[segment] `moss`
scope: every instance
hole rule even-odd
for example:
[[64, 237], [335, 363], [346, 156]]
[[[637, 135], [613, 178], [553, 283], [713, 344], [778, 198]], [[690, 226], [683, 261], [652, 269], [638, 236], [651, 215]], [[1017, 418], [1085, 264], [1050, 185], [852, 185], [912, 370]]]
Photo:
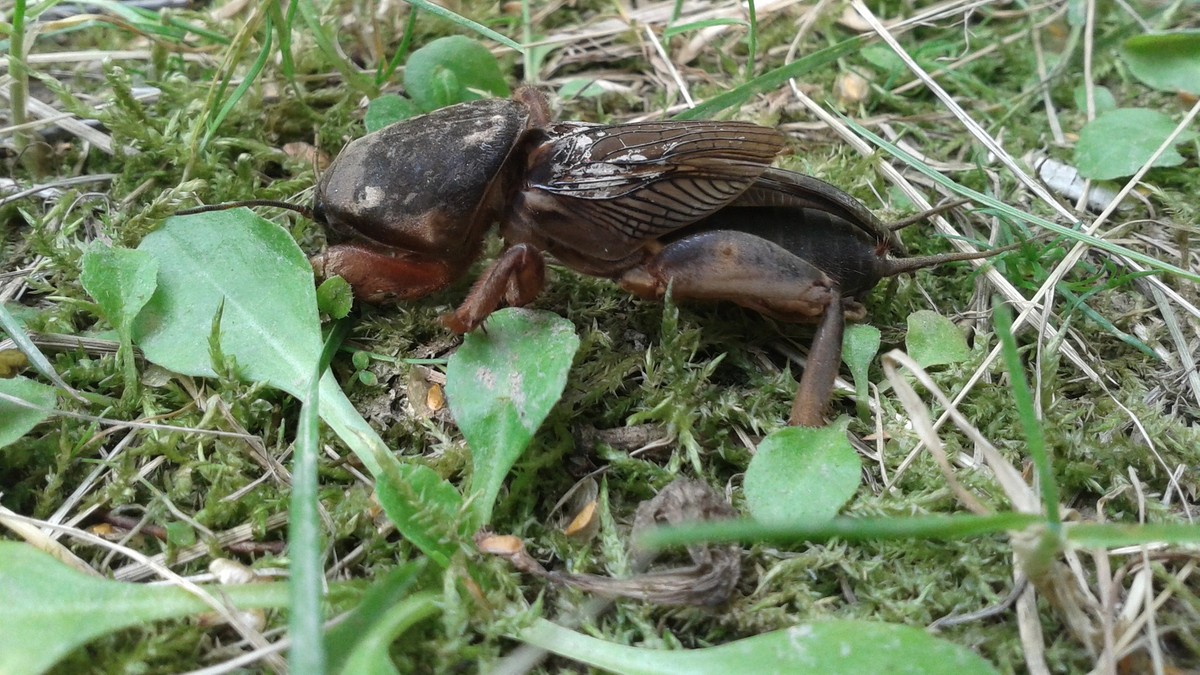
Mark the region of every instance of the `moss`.
[[[746, 445], [784, 423], [798, 370], [783, 353], [808, 340], [810, 328], [781, 325], [738, 307], [661, 305], [632, 299], [607, 280], [583, 277], [554, 264], [536, 305], [572, 320], [582, 340], [566, 393], [506, 482], [492, 527], [524, 537], [533, 555], [547, 564], [601, 572], [624, 571], [628, 527], [637, 504], [682, 472], [739, 490], [751, 451]], [[297, 31], [290, 76], [275, 58], [218, 126], [211, 123], [232, 87], [210, 97], [222, 74], [246, 77], [261, 45], [253, 41], [218, 71], [213, 61], [155, 46], [152, 59], [121, 61], [77, 73], [54, 72], [56, 99], [80, 116], [98, 119], [117, 145], [136, 147], [137, 155], [109, 156], [69, 139], [53, 147], [60, 172], [115, 173], [101, 200], [70, 191], [51, 203], [31, 200], [0, 207], [0, 270], [38, 268], [18, 302], [28, 331], [91, 335], [110, 330], [79, 285], [79, 255], [93, 238], [133, 247], [177, 208], [236, 199], [277, 198], [307, 204], [316, 175], [310, 164], [282, 153], [284, 143], [303, 141], [331, 154], [362, 132], [362, 93], [350, 89], [309, 36]], [[56, 369], [73, 387], [111, 400], [107, 409], [61, 399], [62, 409], [116, 419], [169, 418], [172, 425], [248, 432], [263, 443], [157, 431], [105, 431], [84, 421], [53, 419], [0, 453], [5, 507], [42, 518], [54, 514], [97, 465], [111, 471], [71, 512], [138, 506], [156, 526], [179, 522], [171, 507], [218, 532], [247, 522], [266, 540], [266, 517], [288, 510], [289, 482], [265, 469], [261, 451], [286, 464], [299, 405], [282, 394], [224, 379], [162, 378], [126, 402], [115, 357], [69, 350], [52, 356]], [[1118, 521], [1174, 522], [1197, 488], [1196, 402], [1172, 353], [1177, 347], [1140, 282], [1102, 256], [1089, 255], [1061, 281], [1095, 316], [1060, 299], [1054, 324], [1070, 326], [1070, 342], [1101, 375], [1103, 386], [1084, 378], [1058, 345], [1029, 330], [1019, 335], [1029, 373], [1038, 380], [1047, 443], [1066, 505]], [[739, 594], [718, 612], [621, 603], [586, 629], [611, 641], [654, 647], [702, 647], [822, 618], [861, 618], [917, 625], [999, 604], [1012, 588], [1011, 546], [1000, 536], [965, 540], [747, 547]], [[482, 263], [454, 288], [404, 307], [356, 309], [353, 345], [388, 358], [370, 363], [375, 383], [359, 381], [349, 354], [338, 354], [332, 369], [391, 446], [460, 484], [470, 467], [470, 454], [448, 414], [414, 417], [407, 409], [408, 382], [421, 374], [402, 359], [442, 357], [455, 346], [436, 318], [459, 301]], [[488, 669], [514, 644], [504, 637], [539, 612], [556, 617], [576, 609], [586, 597], [518, 574], [496, 560], [480, 561], [472, 578], [458, 559], [444, 580], [422, 580], [422, 587], [442, 592], [442, 615], [411, 630], [392, 650], [402, 673]], [[991, 55], [953, 69], [939, 78], [1016, 155], [1045, 146], [1047, 133], [1027, 24], [985, 7], [968, 28], [925, 26], [899, 36], [917, 61], [935, 70], [984, 45], [997, 45]], [[874, 83], [869, 98], [848, 112], [878, 128], [880, 120], [931, 158], [965, 164], [954, 179], [1014, 203], [1026, 197], [926, 92], [892, 93], [909, 75], [889, 69], [879, 53], [865, 50], [808, 76], [802, 86], [822, 102], [840, 69], [863, 73]], [[973, 362], [935, 370], [931, 377], [947, 393], [960, 389], [996, 343], [989, 320], [990, 288], [977, 293], [978, 276], [964, 263], [927, 270], [870, 294], [868, 320], [882, 331], [883, 351], [903, 347], [905, 317], [919, 308], [972, 319]], [[368, 580], [420, 554], [381, 524], [367, 490], [353, 479], [354, 461], [322, 458], [321, 477], [330, 562], [345, 561], [340, 577]], [[62, 672], [165, 672], [191, 669], [231, 636], [189, 621], [151, 625], [98, 639], [58, 664]], [[565, 102], [567, 114], [593, 121], [622, 120], [676, 102], [649, 73], [639, 36], [624, 33], [612, 44], [621, 56], [572, 60], [554, 78], [610, 78], [638, 85], [629, 93]], [[881, 186], [875, 158], [862, 158], [824, 129], [804, 129], [795, 153], [779, 163], [837, 184], [889, 219], [912, 211]], [[863, 489], [848, 511], [861, 516], [961, 510], [932, 459], [922, 453], [891, 491]], [[994, 366], [959, 409], [1020, 470], [1028, 454], [1005, 375]], [[1192, 151], [1184, 168], [1152, 171], [1159, 226], [1151, 253], [1188, 248], [1200, 180]], [[404, 33], [405, 16], [372, 17], [373, 6], [345, 3], [338, 44], [359, 65], [372, 73]], [[604, 525], [598, 539], [582, 543], [561, 536], [549, 510], [580, 477], [603, 466]], [[1070, 246], [1016, 223], [1001, 222], [1001, 241], [1037, 235], [1043, 243], [995, 260], [995, 267], [1027, 297], [1042, 285]], [[1022, 648], [1012, 611], [945, 629], [942, 636], [978, 651], [1008, 672], [1024, 669]], [[696, 98], [718, 93], [744, 82], [746, 47], [737, 27], [682, 70]], [[1125, 76], [1112, 46], [1132, 29], [1110, 13], [1101, 15], [1094, 73], [1125, 104], [1176, 110], [1172, 97], [1151, 93]], [[893, 392], [881, 385], [882, 457], [865, 468], [876, 486], [895, 474], [917, 441]], [[1196, 667], [1195, 592], [1185, 587], [1156, 615], [1179, 667]], [[1045, 603], [1039, 607], [1052, 671], [1077, 672], [1093, 664]], [[608, 430], [639, 424], [675, 442], [658, 454], [580, 441], [582, 428]], [[137, 38], [101, 25], [39, 41], [34, 50], [125, 48]], [[762, 17], [757, 72], [779, 66], [795, 31], [792, 17]], [[1083, 76], [1074, 57], [1049, 90], [1068, 134], [1087, 120], [1071, 95]], [[750, 100], [736, 117], [792, 124], [811, 121], [778, 92]], [[546, 35], [612, 14], [606, 3], [582, 2], [552, 14], [536, 32]], [[510, 6], [469, 0], [457, 10], [512, 35], [520, 34]], [[985, 471], [961, 471], [963, 485], [998, 509], [1009, 505]], [[941, 253], [948, 245], [922, 224], [902, 234], [911, 253]], [[287, 227], [306, 251], [318, 250], [325, 235], [315, 226], [264, 210]], [[829, 16], [821, 19], [799, 51], [807, 53], [848, 36]], [[422, 14], [415, 26], [414, 46], [454, 29], [446, 21]], [[185, 18], [232, 38], [237, 27], [185, 12]], [[948, 453], [974, 454], [967, 438], [945, 431]], [[909, 13], [903, 3], [882, 2], [873, 9], [885, 18]], [[130, 544], [151, 555], [167, 545], [145, 536]], [[42, 181], [7, 157], [21, 186]], [[1195, 302], [1192, 284], [1168, 277], [1165, 282]], [[977, 213], [969, 219], [987, 237], [990, 214]], [[205, 559], [178, 565], [183, 575], [204, 571]], [[1166, 359], [1154, 358], [1121, 336], [1133, 336]], [[79, 546], [80, 554], [98, 565], [105, 553]], [[1156, 568], [1160, 585], [1174, 584], [1166, 566]], [[873, 422], [851, 426], [860, 435], [875, 433]], [[505, 54], [506, 71], [519, 72], [519, 59]], [[851, 412], [854, 402], [842, 397], [833, 410]], [[144, 478], [138, 472], [157, 459], [164, 463]], [[399, 72], [380, 89], [401, 89]], [[270, 615], [270, 626], [283, 628], [287, 617]], [[545, 670], [575, 667], [551, 660]]]

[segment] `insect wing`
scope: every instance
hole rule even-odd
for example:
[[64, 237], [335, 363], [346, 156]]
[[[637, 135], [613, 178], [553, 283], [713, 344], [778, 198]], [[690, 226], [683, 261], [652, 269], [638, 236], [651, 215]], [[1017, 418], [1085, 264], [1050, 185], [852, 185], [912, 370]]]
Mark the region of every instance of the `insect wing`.
[[632, 240], [652, 239], [699, 220], [738, 198], [768, 166], [783, 147], [783, 137], [776, 130], [743, 122], [679, 122], [671, 123], [642, 123], [608, 126], [561, 124], [548, 128], [549, 144], [532, 155], [527, 187], [559, 200], [558, 207]]
[[[773, 207], [794, 209], [799, 214], [810, 212], [822, 213], [850, 224], [869, 237], [881, 242], [886, 242], [888, 248], [896, 253], [903, 253], [903, 247], [895, 233], [891, 231], [862, 203], [842, 190], [816, 178], [795, 172], [768, 167], [748, 189], [738, 196], [733, 205], [747, 207]], [[810, 218], [796, 217], [797, 224], [820, 221]]]

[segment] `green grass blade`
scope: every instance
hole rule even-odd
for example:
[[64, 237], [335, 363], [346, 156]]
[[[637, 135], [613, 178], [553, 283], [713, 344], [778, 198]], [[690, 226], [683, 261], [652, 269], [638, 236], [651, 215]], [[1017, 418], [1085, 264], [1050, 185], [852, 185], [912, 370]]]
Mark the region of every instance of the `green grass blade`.
[[1113, 336], [1147, 356], [1157, 361], [1162, 361], [1161, 357], [1147, 345], [1133, 336], [1121, 330], [1105, 317], [1090, 307], [1086, 302], [1087, 296], [1081, 296], [1075, 293], [1064, 283], [1059, 283], [1056, 287], [1058, 293], [1068, 301], [1062, 312], [1064, 317], [1073, 311], [1078, 311], [1094, 323]]
[[469, 30], [489, 39], [518, 51], [523, 51], [523, 47], [511, 39], [481, 24], [438, 5], [432, 3], [427, 0], [404, 0], [412, 6], [439, 17], [444, 18], [461, 27]]
[[18, 349], [38, 372], [55, 384], [60, 389], [80, 401], [87, 402], [78, 392], [67, 384], [58, 374], [45, 356], [32, 341], [22, 326], [1, 302], [0, 304], [0, 328], [11, 338]]
[[997, 302], [993, 314], [997, 335], [1001, 344], [1004, 361], [1010, 377], [1010, 387], [1025, 435], [1027, 448], [1039, 477], [1043, 507], [1048, 523], [1056, 533], [1061, 527], [1058, 488], [1047, 449], [1042, 424], [1036, 413], [1034, 402], [1012, 331], [1012, 319], [1007, 306]]
[[341, 56], [334, 44], [334, 39], [322, 24], [320, 14], [311, 0], [297, 0], [300, 14], [308, 28], [312, 37], [320, 51], [343, 77], [351, 88], [372, 98], [378, 93], [378, 89], [370, 78], [362, 74], [353, 63], [349, 62]]
[[291, 611], [289, 617], [289, 632], [291, 647], [288, 658], [291, 673], [319, 675], [326, 671], [322, 594], [324, 586], [322, 546], [318, 508], [318, 486], [320, 379], [349, 331], [349, 323], [343, 320], [336, 323], [326, 340], [302, 405], [294, 449], [288, 542]]
[[265, 21], [264, 42], [261, 50], [256, 60], [240, 84], [223, 104], [218, 112], [208, 121], [206, 133], [200, 144], [201, 151], [206, 147], [224, 120], [254, 83], [272, 54], [273, 36], [273, 23], [269, 15]]
[[715, 18], [711, 19], [693, 22], [676, 26], [672, 25], [665, 28], [662, 35], [664, 39], [669, 39], [675, 36], [689, 32], [696, 31], [711, 27], [720, 26], [748, 26], [749, 24], [745, 21], [738, 19]]
[[843, 122], [861, 136], [944, 187], [962, 196], [994, 209], [1001, 214], [1015, 220], [1032, 224], [1077, 242], [1137, 261], [1155, 270], [1171, 273], [1195, 282], [1200, 282], [1200, 273], [1191, 272], [1148, 255], [1120, 246], [1078, 230], [1079, 221], [1075, 222], [1075, 227], [1068, 227], [1016, 209], [994, 198], [962, 185], [938, 172], [900, 148], [846, 117], [839, 115]]
[[674, 119], [681, 120], [707, 119], [726, 109], [741, 105], [752, 96], [756, 94], [777, 89], [792, 78], [801, 76], [829, 63], [861, 47], [862, 39], [855, 37], [815, 52], [782, 67], [772, 70], [729, 91], [709, 99], [698, 105], [675, 116]]
[[748, 520], [715, 522], [656, 529], [645, 534], [638, 543], [653, 549], [704, 542], [720, 543], [751, 542], [795, 543], [802, 541], [824, 541], [835, 538], [848, 541], [890, 540], [915, 538], [932, 539], [953, 539], [992, 534], [1021, 529], [1044, 522], [1042, 516], [1011, 512], [985, 516], [967, 515], [941, 515], [894, 518], [864, 518], [842, 517], [816, 523], [797, 523], [784, 526], [770, 525]]
[[1067, 539], [1079, 546], [1100, 548], [1105, 547], [1133, 546], [1159, 542], [1178, 545], [1191, 545], [1200, 544], [1200, 525], [1192, 524], [1158, 524], [1130, 525], [1107, 523], [1095, 523], [1073, 524], [1068, 523], [1065, 527]]
[[747, 40], [748, 53], [747, 58], [745, 76], [748, 80], [752, 77], [755, 70], [758, 46], [758, 26], [755, 0], [747, 0], [746, 6], [748, 12], [749, 26]]
[[325, 671], [322, 599], [323, 578], [322, 549], [318, 509], [319, 383], [323, 365], [315, 370], [308, 388], [308, 394], [301, 408], [292, 466], [292, 493], [290, 498], [288, 543], [290, 604], [289, 631], [291, 642], [288, 658], [289, 672], [307, 675], [319, 675]]

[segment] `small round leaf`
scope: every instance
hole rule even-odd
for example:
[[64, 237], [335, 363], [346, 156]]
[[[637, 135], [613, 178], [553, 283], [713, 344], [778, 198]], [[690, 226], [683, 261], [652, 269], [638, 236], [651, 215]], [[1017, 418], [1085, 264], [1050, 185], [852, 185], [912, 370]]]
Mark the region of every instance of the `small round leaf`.
[[[1081, 175], [1096, 180], [1106, 180], [1133, 175], [1139, 170], [1177, 125], [1168, 115], [1154, 110], [1135, 108], [1124, 108], [1106, 112], [1082, 128], [1075, 152], [1075, 165]], [[1156, 160], [1154, 167], [1169, 167], [1183, 164], [1184, 158], [1171, 147]], [[1196, 137], [1195, 132], [1185, 131], [1176, 138], [1177, 142], [1184, 142]]]
[[451, 36], [435, 40], [413, 53], [407, 61], [404, 78], [406, 91], [420, 109], [427, 112], [446, 106], [482, 98], [486, 95], [504, 97], [509, 95], [510, 91], [494, 56], [480, 43], [463, 36]]
[[746, 471], [744, 490], [751, 515], [761, 522], [773, 524], [816, 523], [832, 519], [853, 495], [861, 482], [861, 460], [849, 442], [846, 433], [848, 418], [843, 418], [824, 428], [790, 427], [776, 431], [762, 440]]
[[964, 361], [970, 357], [970, 350], [962, 333], [952, 321], [931, 310], [921, 310], [910, 315], [907, 322], [906, 349], [909, 355], [923, 367], [952, 364]]
[[316, 298], [319, 311], [335, 319], [340, 319], [348, 315], [353, 303], [353, 294], [350, 285], [341, 276], [334, 276], [321, 283], [316, 290]]
[[420, 111], [413, 102], [401, 96], [393, 94], [380, 96], [369, 103], [364, 119], [364, 123], [368, 133], [374, 132], [398, 122], [419, 115]]

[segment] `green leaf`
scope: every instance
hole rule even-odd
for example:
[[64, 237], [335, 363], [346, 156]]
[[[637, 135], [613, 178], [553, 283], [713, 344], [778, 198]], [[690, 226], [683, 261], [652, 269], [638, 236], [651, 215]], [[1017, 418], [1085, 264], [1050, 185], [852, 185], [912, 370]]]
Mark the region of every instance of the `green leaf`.
[[832, 519], [853, 495], [861, 482], [861, 460], [850, 444], [846, 434], [848, 419], [843, 418], [828, 426], [820, 428], [788, 427], [768, 435], [760, 444], [746, 471], [744, 489], [748, 508], [755, 519], [767, 524], [811, 523]]
[[94, 245], [82, 256], [80, 280], [85, 289], [96, 301], [105, 317], [121, 336], [128, 336], [135, 318], [152, 295], [156, 286], [157, 262], [144, 251], [108, 247], [101, 245]]
[[412, 101], [399, 95], [391, 94], [386, 94], [372, 100], [368, 105], [364, 120], [365, 127], [368, 133], [374, 132], [400, 121], [419, 115], [421, 111]]
[[880, 70], [889, 77], [905, 72], [907, 68], [904, 61], [889, 46], [882, 44], [873, 44], [865, 47], [859, 52], [863, 59]]
[[1005, 532], [1046, 525], [1041, 515], [1012, 512], [1002, 512], [982, 516], [973, 515], [889, 516], [868, 518], [858, 517], [839, 517], [817, 522], [764, 523], [756, 520], [734, 520], [699, 522], [656, 528], [638, 536], [636, 543], [648, 550], [659, 550], [670, 547], [687, 546], [705, 542], [714, 543], [774, 543], [793, 546], [798, 542], [822, 542], [838, 539], [848, 542], [930, 539], [946, 540], [995, 535]]
[[91, 296], [96, 300], [101, 312], [117, 331], [119, 338], [118, 358], [125, 378], [125, 396], [132, 396], [137, 389], [138, 379], [132, 344], [132, 325], [137, 315], [150, 299], [156, 287], [157, 261], [143, 251], [112, 248], [96, 243], [82, 257], [81, 283]]
[[399, 465], [377, 477], [376, 494], [387, 516], [408, 539], [441, 567], [447, 567], [461, 540], [465, 539], [474, 529], [473, 525], [463, 522], [462, 509], [462, 498], [456, 489], [430, 468], [419, 464]]
[[881, 333], [877, 328], [864, 324], [853, 324], [846, 326], [843, 337], [842, 360], [849, 367], [854, 381], [857, 411], [860, 418], [869, 420], [869, 366], [877, 353], [881, 342]]
[[167, 542], [171, 547], [178, 548], [190, 546], [196, 543], [196, 537], [195, 532], [189, 524], [182, 522], [171, 522], [165, 526]]
[[485, 326], [486, 330], [467, 334], [462, 347], [448, 360], [446, 392], [452, 412], [472, 451], [473, 471], [470, 494], [481, 493], [475, 506], [481, 524], [487, 524], [504, 478], [528, 445], [534, 433], [561, 395], [573, 357], [580, 343], [571, 323], [551, 313], [512, 308], [491, 314]]
[[[163, 228], [147, 236], [139, 247], [159, 261], [158, 289], [134, 324], [134, 334], [149, 360], [168, 369], [193, 376], [212, 376], [214, 372], [208, 341], [217, 309], [223, 307], [219, 332], [221, 352], [239, 364], [239, 374], [252, 381], [264, 382], [306, 401], [308, 383], [321, 355], [321, 340], [311, 265], [286, 231], [244, 209], [169, 218]], [[319, 410], [321, 417], [355, 453], [375, 479], [383, 482], [385, 475], [403, 481], [406, 469], [352, 405], [329, 372], [320, 379]], [[419, 546], [444, 539], [440, 524], [408, 519], [395, 522], [401, 533]], [[421, 513], [427, 505], [414, 503], [403, 505], [404, 512]], [[453, 487], [435, 475], [439, 493], [453, 491]], [[431, 551], [440, 555], [443, 547]]]
[[29, 364], [44, 377], [49, 380], [61, 390], [81, 401], [87, 402], [83, 397], [66, 383], [57, 373], [49, 361], [32, 340], [26, 331], [22, 321], [28, 320], [28, 317], [19, 321], [13, 312], [20, 313], [19, 308], [14, 307], [14, 311], [10, 312], [8, 307], [4, 303], [0, 303], [0, 327], [14, 343], [19, 351], [25, 356]]
[[45, 410], [31, 409], [0, 398], [0, 448], [9, 445], [30, 431], [38, 424], [48, 418], [56, 403], [56, 392], [54, 388], [23, 377], [0, 378], [0, 393], [20, 399]]
[[820, 673], [824, 675], [858, 675], [864, 673], [888, 673], [892, 675], [991, 675], [997, 672], [989, 663], [968, 649], [930, 635], [925, 630], [900, 625], [862, 621], [826, 621], [803, 624], [708, 648], [679, 650], [638, 648], [604, 641], [558, 626], [544, 619], [537, 619], [534, 624], [517, 635], [517, 639], [592, 666], [627, 675], [676, 673], [694, 675], [741, 673]]
[[1052, 532], [1057, 533], [1061, 527], [1061, 517], [1059, 511], [1059, 490], [1053, 468], [1053, 463], [1047, 448], [1044, 425], [1037, 413], [1037, 407], [1012, 330], [1012, 319], [1009, 307], [1001, 302], [996, 301], [993, 313], [993, 319], [1008, 374], [1012, 399], [1017, 409], [1025, 437], [1025, 449], [1032, 460], [1034, 470], [1038, 477], [1045, 516]]
[[913, 313], [908, 317], [907, 326], [908, 330], [905, 340], [907, 353], [924, 368], [936, 365], [954, 364], [967, 360], [971, 353], [964, 336], [961, 331], [952, 321], [931, 310], [922, 310]]
[[349, 615], [327, 632], [325, 641], [329, 673], [345, 672], [349, 675], [351, 671], [343, 667], [379, 625], [385, 622], [392, 609], [403, 602], [417, 583], [420, 573], [425, 569], [424, 560], [405, 563], [394, 568], [375, 580]]
[[1122, 44], [1121, 53], [1133, 75], [1149, 87], [1172, 92], [1186, 92], [1200, 96], [1200, 31], [1192, 30], [1177, 32], [1139, 35], [1129, 38]]
[[215, 373], [206, 343], [215, 313], [224, 302], [220, 335], [222, 351], [235, 359], [248, 380], [265, 382], [303, 400], [307, 382], [322, 350], [311, 265], [286, 231], [245, 209], [238, 209], [168, 219], [162, 228], [146, 236], [138, 249], [153, 256], [159, 263], [158, 288], [134, 324], [134, 336], [149, 361], [186, 375], [212, 377]]
[[496, 59], [482, 44], [464, 36], [450, 36], [435, 40], [414, 52], [407, 61], [405, 71], [405, 87], [408, 94], [420, 109], [427, 112], [446, 106], [482, 98], [487, 94], [504, 98], [511, 93]]
[[[122, 583], [88, 576], [27, 545], [0, 541], [0, 584], [4, 600], [0, 605], [0, 672], [33, 674], [45, 671], [69, 652], [97, 637], [118, 630], [158, 620], [181, 617], [212, 611], [212, 607], [183, 588]], [[287, 586], [282, 583], [257, 583], [208, 589], [219, 597], [228, 599], [238, 609], [287, 607]]]
[[[1093, 89], [1093, 95], [1095, 107], [1095, 113], [1098, 115], [1116, 109], [1117, 105], [1115, 97], [1108, 88], [1101, 86], [1095, 86]], [[1086, 102], [1086, 86], [1080, 83], [1073, 91], [1074, 102], [1078, 110], [1082, 111], [1086, 111], [1087, 107]]]
[[[1121, 108], [1104, 113], [1085, 126], [1081, 131], [1075, 150], [1075, 165], [1081, 175], [1098, 181], [1134, 175], [1175, 128], [1177, 124], [1169, 116], [1159, 111], [1137, 108]], [[1185, 160], [1175, 149], [1169, 148], [1154, 163], [1155, 168], [1181, 165]], [[1185, 130], [1175, 139], [1180, 143], [1196, 138], [1196, 132]]]
[[353, 305], [353, 293], [349, 284], [341, 276], [334, 276], [327, 279], [318, 286], [316, 296], [319, 311], [335, 319], [342, 319], [348, 315]]
[[399, 675], [400, 671], [392, 663], [390, 652], [391, 644], [401, 635], [415, 624], [439, 612], [438, 595], [431, 592], [425, 592], [411, 597], [389, 608], [362, 636], [355, 650], [351, 652], [341, 672], [347, 675]]

